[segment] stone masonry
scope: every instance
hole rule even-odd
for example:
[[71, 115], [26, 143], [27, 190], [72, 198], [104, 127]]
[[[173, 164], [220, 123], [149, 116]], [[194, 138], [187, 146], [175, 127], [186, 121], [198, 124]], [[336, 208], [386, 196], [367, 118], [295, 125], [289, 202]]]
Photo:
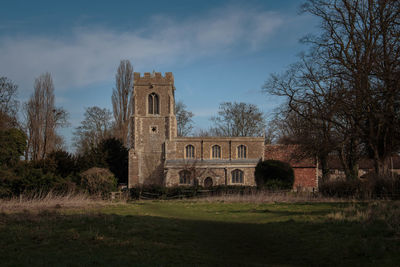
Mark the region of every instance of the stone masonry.
[[131, 148], [129, 152], [129, 171], [128, 184], [129, 188], [145, 185], [178, 186], [188, 186], [197, 184], [203, 186], [228, 185], [255, 186], [254, 172], [257, 162], [266, 158], [282, 160], [290, 163], [295, 168], [295, 182], [294, 189], [301, 187], [308, 188], [317, 188], [315, 161], [299, 164], [289, 160], [287, 156], [292, 149], [286, 149], [282, 146], [264, 146], [264, 137], [177, 137], [177, 125], [175, 113], [174, 80], [172, 73], [168, 72], [164, 75], [157, 73], [146, 73], [142, 76], [138, 73], [134, 73], [134, 114], [131, 118]]

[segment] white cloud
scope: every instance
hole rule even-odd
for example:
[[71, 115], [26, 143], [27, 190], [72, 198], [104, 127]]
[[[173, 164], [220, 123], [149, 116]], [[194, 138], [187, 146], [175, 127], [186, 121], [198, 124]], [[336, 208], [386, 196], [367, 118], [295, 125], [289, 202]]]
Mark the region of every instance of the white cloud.
[[206, 16], [179, 21], [171, 18], [160, 16], [151, 18], [149, 24], [135, 31], [129, 32], [120, 32], [110, 29], [77, 28], [70, 37], [35, 36], [0, 38], [0, 75], [8, 76], [20, 85], [21, 90], [31, 90], [34, 78], [47, 71], [52, 73], [57, 89], [64, 89], [74, 87], [80, 87], [113, 79], [116, 67], [121, 59], [130, 59], [139, 69], [148, 69], [165, 65], [179, 64], [220, 53], [227, 53], [235, 49], [254, 50], [262, 46], [283, 23], [283, 19], [279, 14], [275, 13], [256, 10], [242, 10], [234, 8], [230, 8], [222, 10], [215, 10]]

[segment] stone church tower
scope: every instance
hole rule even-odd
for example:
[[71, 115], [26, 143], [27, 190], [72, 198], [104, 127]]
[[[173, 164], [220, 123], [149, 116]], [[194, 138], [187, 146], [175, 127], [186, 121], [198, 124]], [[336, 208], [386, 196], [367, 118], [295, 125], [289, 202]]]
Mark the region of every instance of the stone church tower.
[[141, 78], [140, 73], [134, 72], [134, 112], [131, 123], [131, 148], [129, 152], [129, 173], [128, 184], [129, 188], [141, 185], [152, 184], [164, 185], [164, 165], [166, 150], [166, 143], [169, 143], [177, 137], [177, 125], [174, 108], [175, 104], [174, 93], [175, 89], [174, 84], [174, 78], [171, 72], [167, 72], [164, 77], [158, 72], [150, 74], [145, 72]]
[[313, 190], [318, 187], [317, 168], [313, 161], [299, 163], [291, 160], [292, 149], [287, 146], [264, 146], [264, 137], [232, 137], [228, 136], [222, 137], [215, 136], [199, 137], [177, 137], [177, 124], [175, 112], [174, 85], [174, 78], [171, 72], [167, 72], [164, 77], [161, 73], [144, 73], [142, 77], [139, 73], [134, 73], [134, 82], [133, 105], [134, 113], [131, 118], [131, 141], [130, 139], [128, 186], [130, 188], [146, 185], [157, 185], [169, 187], [182, 186], [201, 186], [205, 187], [220, 186], [256, 186], [254, 174], [256, 165], [260, 160], [269, 159], [276, 159], [291, 163], [295, 171], [295, 189], [302, 188], [308, 190]]

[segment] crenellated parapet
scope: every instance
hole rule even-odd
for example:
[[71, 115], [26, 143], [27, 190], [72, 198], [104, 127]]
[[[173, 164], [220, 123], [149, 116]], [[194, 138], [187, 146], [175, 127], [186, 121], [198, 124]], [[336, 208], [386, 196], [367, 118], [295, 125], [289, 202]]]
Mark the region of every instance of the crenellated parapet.
[[151, 73], [149, 72], [145, 72], [142, 77], [139, 72], [134, 72], [134, 84], [137, 85], [173, 85], [174, 83], [174, 78], [172, 72], [166, 72], [164, 76], [159, 72], [155, 72]]

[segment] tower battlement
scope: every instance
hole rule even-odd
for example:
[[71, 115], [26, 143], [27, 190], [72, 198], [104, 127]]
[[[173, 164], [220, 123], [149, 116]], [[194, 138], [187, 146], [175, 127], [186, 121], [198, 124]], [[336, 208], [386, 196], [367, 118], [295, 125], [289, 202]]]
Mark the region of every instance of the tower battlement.
[[151, 84], [164, 85], [173, 85], [174, 83], [174, 78], [172, 72], [166, 72], [164, 76], [163, 76], [161, 72], [153, 72], [155, 73], [145, 72], [142, 77], [139, 72], [134, 72], [134, 84], [137, 85], [147, 85]]

